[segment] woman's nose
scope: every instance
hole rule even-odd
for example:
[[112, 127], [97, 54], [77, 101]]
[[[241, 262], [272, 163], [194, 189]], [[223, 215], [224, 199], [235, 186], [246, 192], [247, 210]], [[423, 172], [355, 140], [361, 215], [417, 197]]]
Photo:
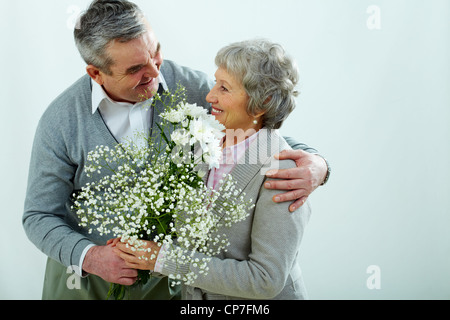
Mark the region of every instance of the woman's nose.
[[214, 93], [214, 88], [212, 89], [211, 90], [206, 97], [206, 101], [209, 103], [213, 103], [217, 102], [217, 99], [215, 94]]

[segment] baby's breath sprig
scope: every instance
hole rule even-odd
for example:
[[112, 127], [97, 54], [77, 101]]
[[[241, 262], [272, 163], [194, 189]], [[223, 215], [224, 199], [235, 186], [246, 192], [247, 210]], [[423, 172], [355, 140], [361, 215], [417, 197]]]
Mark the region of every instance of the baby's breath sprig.
[[[166, 93], [154, 96], [154, 107], [158, 101], [164, 108], [157, 132], [150, 137], [139, 137], [147, 139], [144, 146], [137, 147], [132, 140], [114, 147], [98, 146], [88, 154], [85, 172], [92, 177], [93, 181], [83, 187], [79, 193], [74, 195], [73, 207], [79, 218], [79, 224], [89, 232], [112, 238], [119, 238], [139, 251], [141, 240], [151, 240], [169, 249], [165, 258], [173, 261], [180, 265], [190, 265], [189, 269], [169, 276], [173, 286], [182, 283], [190, 284], [199, 274], [208, 272], [208, 262], [211, 257], [226, 249], [229, 243], [225, 235], [218, 232], [219, 228], [229, 226], [246, 218], [251, 207], [251, 200], [246, 199], [241, 190], [237, 190], [231, 176], [224, 177], [224, 182], [216, 192], [207, 188], [197, 167], [200, 163], [205, 162], [210, 168], [218, 166], [222, 154], [219, 142], [223, 135], [224, 127], [208, 114], [204, 108], [189, 104], [185, 100], [186, 93], [184, 87], [180, 86], [174, 94]], [[111, 285], [110, 295], [117, 299], [123, 299], [128, 288], [118, 285]], [[144, 284], [149, 278], [149, 272], [139, 271], [140, 279], [137, 284]], [[196, 252], [205, 254], [203, 259], [193, 258]], [[213, 213], [214, 208], [219, 214]]]

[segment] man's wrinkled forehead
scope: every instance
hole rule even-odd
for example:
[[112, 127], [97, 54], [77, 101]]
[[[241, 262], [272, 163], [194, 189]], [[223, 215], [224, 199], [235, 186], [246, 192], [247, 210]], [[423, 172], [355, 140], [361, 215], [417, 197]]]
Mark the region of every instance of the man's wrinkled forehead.
[[112, 67], [121, 73], [130, 74], [140, 69], [141, 66], [148, 64], [150, 60], [156, 57], [161, 52], [161, 45], [154, 35], [153, 31], [149, 31], [140, 36], [139, 38], [127, 41], [122, 41], [118, 40], [112, 41], [108, 47], [108, 53], [112, 61]]

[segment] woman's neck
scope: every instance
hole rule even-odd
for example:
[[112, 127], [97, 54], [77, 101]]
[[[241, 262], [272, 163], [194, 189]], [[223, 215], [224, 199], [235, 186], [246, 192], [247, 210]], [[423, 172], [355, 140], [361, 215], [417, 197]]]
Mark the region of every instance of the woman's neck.
[[261, 128], [251, 128], [244, 131], [243, 129], [227, 129], [225, 130], [225, 134], [224, 141], [222, 146], [223, 148], [228, 147], [239, 144], [258, 132]]

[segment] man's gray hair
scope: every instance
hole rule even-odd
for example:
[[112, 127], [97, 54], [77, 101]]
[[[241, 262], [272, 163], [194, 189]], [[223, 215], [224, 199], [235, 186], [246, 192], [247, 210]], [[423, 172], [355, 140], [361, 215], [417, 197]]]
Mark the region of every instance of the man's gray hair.
[[98, 68], [103, 72], [110, 75], [111, 71], [110, 67], [114, 62], [107, 52], [108, 47], [113, 40], [125, 42], [138, 38], [146, 32], [147, 28], [144, 21], [144, 15], [138, 6], [128, 1], [122, 0], [95, 0], [81, 16], [74, 30], [75, 43], [82, 57], [87, 64], [92, 65]]
[[263, 125], [270, 129], [279, 129], [288, 116], [295, 108], [295, 98], [299, 95], [295, 88], [299, 79], [299, 74], [297, 66], [294, 60], [288, 56], [282, 46], [264, 39], [256, 39], [233, 43], [221, 49], [218, 53], [215, 60], [217, 67], [224, 69], [242, 83], [245, 90], [249, 97], [249, 101], [247, 109], [247, 113], [252, 116], [264, 111], [263, 121]]

